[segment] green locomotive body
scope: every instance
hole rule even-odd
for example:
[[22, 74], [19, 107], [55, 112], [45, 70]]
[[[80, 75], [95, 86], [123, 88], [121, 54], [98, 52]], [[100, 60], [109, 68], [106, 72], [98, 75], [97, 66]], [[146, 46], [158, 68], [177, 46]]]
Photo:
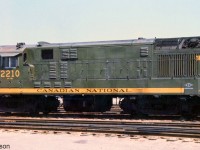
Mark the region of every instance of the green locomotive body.
[[105, 111], [110, 109], [113, 96], [122, 98], [120, 105], [124, 112], [131, 113], [139, 112], [147, 114], [152, 113], [176, 114], [177, 113], [190, 113], [194, 114], [199, 113], [200, 104], [198, 96], [200, 91], [199, 78], [200, 80], [200, 37], [182, 37], [180, 38], [156, 39], [145, 39], [141, 38], [136, 40], [106, 41], [95, 42], [63, 43], [56, 43], [52, 44], [44, 42], [40, 42], [36, 45], [26, 45], [19, 43], [16, 47], [2, 46], [0, 50], [1, 59], [0, 82], [0, 92], [3, 98], [5, 94], [11, 97], [39, 97], [39, 103], [43, 99], [60, 95], [64, 97], [64, 107], [66, 110], [87, 111]]

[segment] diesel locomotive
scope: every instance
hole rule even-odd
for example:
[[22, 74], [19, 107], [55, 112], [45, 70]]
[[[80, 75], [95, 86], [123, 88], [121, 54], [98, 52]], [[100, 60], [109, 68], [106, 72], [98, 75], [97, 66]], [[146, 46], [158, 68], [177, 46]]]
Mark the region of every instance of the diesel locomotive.
[[87, 111], [102, 112], [110, 110], [112, 106], [112, 98], [116, 97], [120, 98], [120, 106], [124, 113], [134, 114], [183, 115], [198, 115], [200, 111], [200, 37], [181, 37], [177, 38], [163, 38], [147, 39], [141, 38], [133, 40], [100, 41], [96, 42], [58, 43], [39, 42], [35, 45], [27, 45], [24, 43], [19, 43], [15, 46], [0, 46], [0, 111], [9, 112], [20, 111], [34, 113], [42, 112], [47, 113], [52, 111], [56, 111], [59, 104], [56, 96], [63, 96], [63, 106], [66, 111]]

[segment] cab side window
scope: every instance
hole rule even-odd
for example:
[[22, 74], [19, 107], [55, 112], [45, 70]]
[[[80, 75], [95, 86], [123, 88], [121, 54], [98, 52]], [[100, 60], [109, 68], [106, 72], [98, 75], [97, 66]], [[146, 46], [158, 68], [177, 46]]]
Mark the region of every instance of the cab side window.
[[16, 68], [18, 65], [18, 57], [2, 57], [2, 67], [5, 68]]

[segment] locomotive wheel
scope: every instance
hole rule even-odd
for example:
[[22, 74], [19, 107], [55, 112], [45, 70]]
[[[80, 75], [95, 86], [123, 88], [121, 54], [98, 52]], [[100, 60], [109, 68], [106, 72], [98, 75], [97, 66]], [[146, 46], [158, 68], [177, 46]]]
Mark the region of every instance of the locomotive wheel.
[[31, 116], [35, 116], [39, 115], [39, 111], [37, 105], [34, 109], [33, 107], [32, 110], [31, 109], [29, 113]]

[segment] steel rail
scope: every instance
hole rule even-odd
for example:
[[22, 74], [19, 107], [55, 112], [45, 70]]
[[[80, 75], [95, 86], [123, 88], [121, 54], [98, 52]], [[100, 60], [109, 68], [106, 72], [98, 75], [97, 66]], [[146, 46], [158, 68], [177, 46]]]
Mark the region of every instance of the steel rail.
[[81, 124], [91, 124], [95, 122], [95, 124], [107, 124], [124, 125], [142, 125], [157, 126], [161, 126], [159, 125], [166, 126], [171, 126], [188, 127], [200, 127], [200, 122], [184, 121], [186, 122], [178, 121], [172, 121], [174, 122], [168, 121], [164, 121], [166, 122], [160, 121], [145, 121], [125, 120], [99, 120], [101, 119], [96, 120], [88, 119], [90, 120], [86, 120], [66, 119], [53, 119], [47, 118], [49, 119], [41, 118], [36, 119], [34, 118], [11, 118], [3, 117], [5, 118], [0, 118], [0, 121], [3, 122], [32, 122], [49, 123], [73, 123], [75, 122]]

